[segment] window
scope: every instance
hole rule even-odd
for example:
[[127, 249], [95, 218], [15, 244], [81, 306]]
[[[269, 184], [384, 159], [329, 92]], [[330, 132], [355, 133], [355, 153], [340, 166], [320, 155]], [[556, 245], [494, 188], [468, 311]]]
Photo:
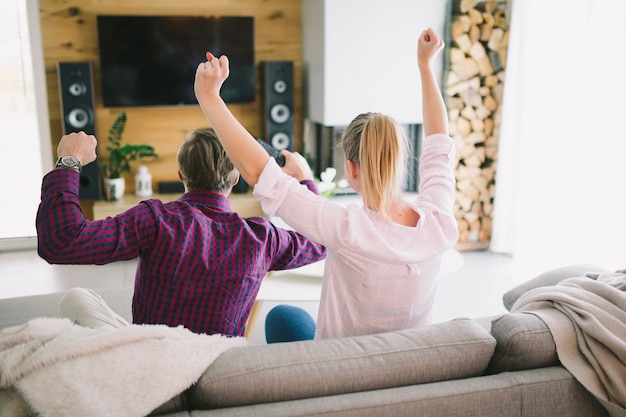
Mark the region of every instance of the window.
[[52, 168], [50, 139], [47, 122], [48, 116], [44, 69], [37, 0], [9, 0], [0, 3], [0, 52], [0, 124], [2, 131], [0, 138], [0, 154], [2, 158], [0, 165], [0, 250], [34, 247], [36, 241], [35, 216], [40, 197], [40, 186], [43, 173]]

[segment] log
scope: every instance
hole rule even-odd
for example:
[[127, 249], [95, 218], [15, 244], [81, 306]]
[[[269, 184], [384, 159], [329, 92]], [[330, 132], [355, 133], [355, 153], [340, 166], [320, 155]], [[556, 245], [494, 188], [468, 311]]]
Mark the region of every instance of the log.
[[487, 43], [488, 49], [492, 50], [493, 51], [497, 51], [500, 47], [500, 45], [504, 36], [504, 30], [500, 28], [496, 27], [497, 28], [494, 28], [489, 39]]
[[459, 36], [453, 39], [456, 45], [465, 53], [467, 53], [471, 47], [472, 46], [472, 42], [468, 34], [469, 33], [464, 33]]
[[454, 10], [463, 14], [468, 12], [468, 10], [474, 9], [477, 5], [478, 1], [476, 0], [459, 0], [457, 6], [456, 4]]
[[467, 14], [471, 20], [472, 24], [475, 25], [479, 25], [483, 23], [484, 22], [483, 13], [477, 9], [473, 8], [467, 11]]
[[475, 7], [477, 10], [485, 12], [486, 14], [493, 15], [499, 7], [499, 2], [496, 0], [492, 0], [490, 1], [483, 2], [475, 4]]
[[[476, 42], [470, 46], [468, 53], [475, 60], [477, 61], [487, 56], [485, 49], [485, 48], [482, 43]], [[458, 60], [456, 61], [460, 61], [462, 60]]]
[[481, 223], [479, 235], [479, 240], [485, 240], [490, 239], [492, 232], [492, 221], [490, 217], [485, 216], [481, 218]]
[[485, 125], [485, 124], [483, 119], [476, 118], [470, 121], [473, 132], [480, 132], [484, 131]]
[[475, 107], [479, 106], [483, 103], [483, 99], [478, 90], [472, 89], [468, 89], [460, 92], [459, 94], [466, 104]]
[[481, 34], [479, 26], [475, 25], [472, 25], [468, 33], [468, 35], [472, 44], [479, 42]]
[[468, 17], [464, 18], [460, 17], [453, 21], [451, 28], [451, 39], [455, 39], [459, 37], [464, 34], [466, 34], [471, 26], [471, 19]]
[[487, 42], [490, 38], [494, 27], [493, 16], [491, 21], [485, 19], [485, 23], [483, 23], [480, 27], [480, 38], [479, 38], [481, 42]]
[[492, 233], [493, 200], [495, 196], [499, 133], [501, 117], [501, 105], [504, 91], [505, 71], [509, 38], [510, 0], [492, 0], [479, 2], [475, 0], [453, 0], [453, 12], [450, 33], [452, 41], [448, 47], [450, 64], [447, 72], [444, 93], [448, 110], [450, 131], [456, 146], [456, 180], [457, 194], [453, 209], [459, 225], [459, 246], [486, 248]]
[[485, 121], [485, 125], [487, 121], [486, 119], [494, 112], [484, 105], [480, 105], [476, 110], [476, 116], [481, 119]]
[[482, 76], [487, 76], [493, 73], [494, 72], [494, 68], [489, 57], [485, 56], [485, 57], [477, 61], [479, 69], [479, 74]]
[[487, 118], [486, 120], [485, 118], [485, 123], [484, 132], [486, 136], [492, 136], [493, 134], [495, 123], [493, 119], [489, 118]]
[[476, 119], [477, 117], [475, 109], [471, 106], [466, 106], [461, 110], [460, 115], [462, 116], [470, 121]]
[[499, 102], [496, 97], [495, 97], [491, 95], [485, 97], [483, 101], [483, 105], [492, 112], [493, 112], [498, 108]]
[[451, 47], [450, 50], [450, 62], [452, 63], [456, 63], [461, 61], [465, 59], [466, 56], [464, 52], [459, 48], [455, 47]]
[[471, 123], [466, 119], [460, 116], [456, 122], [456, 129], [457, 133], [464, 137], [469, 135], [472, 131], [471, 127]]

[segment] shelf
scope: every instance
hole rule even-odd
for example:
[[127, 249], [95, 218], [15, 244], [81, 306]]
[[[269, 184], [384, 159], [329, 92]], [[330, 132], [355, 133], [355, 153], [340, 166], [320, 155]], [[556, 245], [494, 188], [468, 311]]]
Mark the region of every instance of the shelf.
[[[93, 220], [106, 218], [108, 216], [114, 216], [136, 205], [143, 200], [152, 199], [158, 199], [164, 202], [174, 201], [183, 194], [174, 193], [172, 194], [154, 194], [149, 197], [140, 197], [130, 194], [123, 195], [123, 198], [117, 201], [97, 201], [93, 203]], [[258, 201], [253, 197], [251, 193], [241, 194], [237, 194], [231, 193], [229, 197], [232, 210], [244, 217], [259, 216], [265, 216]]]

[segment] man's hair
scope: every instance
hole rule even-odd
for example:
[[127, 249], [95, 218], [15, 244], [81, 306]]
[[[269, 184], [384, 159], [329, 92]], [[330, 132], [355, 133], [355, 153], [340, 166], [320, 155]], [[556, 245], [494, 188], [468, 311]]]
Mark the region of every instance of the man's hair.
[[354, 118], [343, 133], [341, 141], [346, 160], [349, 160], [359, 166], [362, 178], [362, 195], [365, 206], [387, 217], [387, 212], [394, 200], [398, 199], [402, 190], [401, 186], [408, 150], [408, 141], [404, 133], [393, 118], [379, 113], [363, 113]]
[[225, 194], [231, 189], [238, 172], [224, 150], [213, 128], [198, 128], [188, 134], [184, 142], [179, 148], [177, 156], [178, 165], [187, 191], [208, 191]]

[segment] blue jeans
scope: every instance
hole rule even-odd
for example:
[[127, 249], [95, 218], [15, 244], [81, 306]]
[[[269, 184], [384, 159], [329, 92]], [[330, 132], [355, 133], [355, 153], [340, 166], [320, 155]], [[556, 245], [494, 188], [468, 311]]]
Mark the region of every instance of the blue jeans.
[[265, 323], [265, 331], [267, 344], [272, 343], [287, 342], [303, 340], [310, 340], [314, 339], [316, 327], [316, 323], [312, 316], [305, 310], [299, 307], [287, 305], [278, 305], [268, 312]]

